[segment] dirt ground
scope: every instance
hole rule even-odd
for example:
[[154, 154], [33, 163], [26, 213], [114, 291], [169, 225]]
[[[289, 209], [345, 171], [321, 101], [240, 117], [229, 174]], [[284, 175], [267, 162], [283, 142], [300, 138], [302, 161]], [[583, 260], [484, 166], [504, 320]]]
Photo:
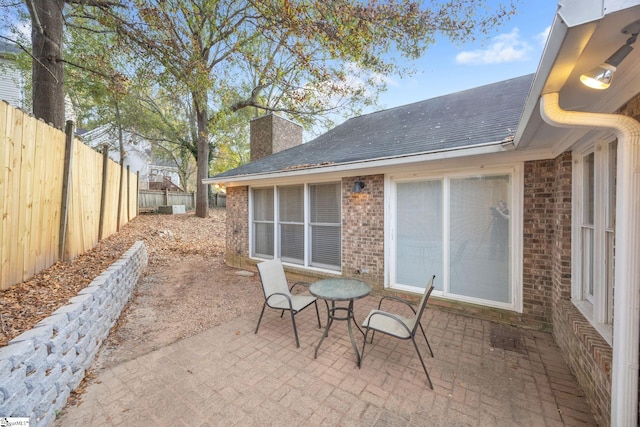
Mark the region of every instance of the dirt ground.
[[[225, 210], [214, 210], [210, 219], [201, 219], [189, 214], [176, 216], [146, 215], [140, 218], [149, 228], [151, 233], [160, 236], [160, 242], [151, 241], [147, 243], [150, 256], [149, 265], [145, 274], [138, 283], [131, 298], [118, 323], [105, 342], [94, 363], [94, 369], [109, 367], [134, 358], [249, 312], [257, 312], [262, 304], [262, 292], [256, 275], [246, 276], [225, 264], [223, 255]], [[132, 226], [139, 226], [134, 222]]]
[[26, 282], [0, 293], [1, 321], [0, 346], [30, 327], [65, 303], [139, 239], [145, 242], [149, 256], [148, 267], [136, 286], [130, 301], [96, 357], [93, 370], [109, 367], [134, 358], [181, 339], [188, 337], [233, 318], [250, 312], [259, 313], [263, 298], [257, 274], [247, 276], [224, 264], [225, 209], [213, 209], [209, 218], [197, 218], [193, 214], [177, 215], [141, 215], [122, 228], [118, 234], [106, 239], [90, 252], [70, 262], [59, 263]]

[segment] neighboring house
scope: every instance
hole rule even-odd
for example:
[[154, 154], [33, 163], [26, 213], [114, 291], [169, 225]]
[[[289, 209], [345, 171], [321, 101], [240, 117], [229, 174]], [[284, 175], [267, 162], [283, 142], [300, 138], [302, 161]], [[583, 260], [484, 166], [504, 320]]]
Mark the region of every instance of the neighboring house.
[[[226, 260], [230, 265], [243, 266], [275, 257], [282, 259], [288, 270], [314, 277], [359, 277], [371, 284], [376, 292], [422, 292], [430, 274], [437, 275], [433, 304], [523, 326], [550, 328], [567, 361], [579, 381], [600, 425], [637, 426], [640, 334], [640, 144], [640, 52], [623, 47], [624, 61], [615, 55], [609, 62], [616, 66], [614, 81], [605, 92], [585, 87], [579, 76], [604, 62], [640, 30], [640, 2], [619, 0], [561, 0], [537, 73], [352, 119], [310, 142], [287, 149], [296, 125], [272, 115], [252, 120], [252, 146], [265, 145], [251, 163], [204, 180], [227, 188], [227, 225]], [[273, 140], [261, 140], [256, 135], [272, 135]]]
[[0, 99], [17, 108], [24, 109], [24, 103], [25, 99], [24, 94], [24, 82], [21, 74], [15, 65], [15, 57], [19, 52], [18, 46], [4, 42], [0, 42]]
[[[140, 189], [153, 189], [175, 191], [181, 191], [178, 168], [152, 158], [150, 142], [133, 132], [124, 131], [123, 136], [125, 156], [124, 165], [129, 167], [133, 173], [139, 172]], [[99, 149], [107, 143], [109, 147], [109, 157], [116, 162], [120, 163], [120, 153], [118, 147], [118, 137], [117, 132], [104, 125], [90, 131], [84, 132], [80, 135], [84, 142], [93, 147]]]
[[[5, 101], [14, 107], [30, 113], [31, 111], [26, 102], [25, 83], [23, 75], [17, 68], [15, 63], [16, 57], [21, 51], [16, 45], [0, 41], [0, 99]], [[76, 115], [73, 104], [69, 96], [65, 94], [65, 114], [66, 120], [76, 121]]]

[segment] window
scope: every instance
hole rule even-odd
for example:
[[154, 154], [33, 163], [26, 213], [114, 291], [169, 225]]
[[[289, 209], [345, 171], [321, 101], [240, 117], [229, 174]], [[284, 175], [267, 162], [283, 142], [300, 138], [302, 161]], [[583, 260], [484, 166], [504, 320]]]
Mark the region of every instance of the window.
[[273, 196], [274, 192], [273, 188], [262, 188], [253, 190], [253, 208], [252, 239], [253, 256], [261, 258], [273, 258], [274, 244], [274, 203]]
[[303, 263], [304, 259], [304, 185], [278, 187], [278, 233], [280, 245], [280, 258], [285, 262], [289, 262], [299, 264]]
[[572, 301], [610, 344], [612, 337], [615, 246], [615, 210], [617, 141], [609, 143], [602, 142], [574, 154], [574, 162], [576, 166], [574, 172], [574, 222], [574, 240]]
[[309, 186], [310, 202], [310, 262], [312, 266], [324, 268], [335, 269], [341, 265], [341, 200], [340, 185], [336, 184], [315, 184]]
[[314, 184], [283, 186], [264, 188], [255, 188], [251, 190], [252, 216], [251, 256], [258, 258], [273, 258], [274, 254], [287, 263], [332, 270], [341, 270], [341, 190], [340, 183], [319, 183]]
[[514, 167], [513, 169], [467, 173], [447, 173], [441, 176], [418, 178], [414, 176], [405, 179], [401, 176], [391, 178], [391, 186], [393, 205], [389, 212], [390, 220], [390, 274], [389, 281], [392, 288], [418, 292], [426, 285], [426, 279], [433, 273], [437, 278], [435, 283], [438, 294], [448, 298], [508, 309], [520, 309], [515, 290], [518, 280], [513, 267], [517, 260], [513, 250], [514, 236], [518, 235], [516, 228], [521, 222], [514, 221], [513, 209], [518, 205], [516, 200], [514, 178], [521, 169]]

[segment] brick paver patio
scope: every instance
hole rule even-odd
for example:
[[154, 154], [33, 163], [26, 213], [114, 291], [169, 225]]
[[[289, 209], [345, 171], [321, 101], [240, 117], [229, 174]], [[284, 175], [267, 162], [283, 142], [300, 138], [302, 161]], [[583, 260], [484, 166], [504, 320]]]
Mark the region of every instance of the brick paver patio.
[[[262, 425], [353, 426], [552, 426], [596, 425], [582, 393], [549, 334], [506, 326], [446, 312], [430, 306], [423, 317], [423, 323], [435, 354], [432, 359], [421, 336], [417, 339], [436, 390], [430, 390], [411, 341], [392, 339], [377, 333], [373, 345], [367, 345], [362, 368], [358, 369], [344, 321], [335, 323], [314, 360], [314, 351], [323, 331], [317, 328], [313, 307], [296, 316], [301, 346], [296, 349], [290, 319], [286, 314], [282, 319], [274, 310], [267, 311], [257, 336], [253, 333], [259, 313], [242, 317], [133, 360], [100, 372], [83, 394], [80, 406], [69, 406], [55, 424], [59, 426], [255, 426]], [[361, 321], [378, 300], [371, 296], [355, 302], [356, 318]], [[326, 314], [324, 303], [319, 303], [321, 317]], [[363, 336], [355, 331], [361, 349]]]

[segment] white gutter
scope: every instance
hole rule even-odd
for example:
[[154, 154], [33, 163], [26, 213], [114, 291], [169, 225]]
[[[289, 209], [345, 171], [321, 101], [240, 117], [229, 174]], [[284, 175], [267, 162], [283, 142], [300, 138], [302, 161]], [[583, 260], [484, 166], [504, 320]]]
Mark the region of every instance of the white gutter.
[[613, 354], [611, 404], [611, 426], [636, 426], [638, 415], [638, 396], [640, 327], [640, 263], [638, 259], [640, 252], [640, 122], [624, 115], [577, 112], [561, 110], [558, 93], [550, 93], [541, 96], [541, 116], [548, 124], [559, 127], [609, 128], [618, 139], [617, 166], [616, 218], [615, 232], [616, 238], [615, 271], [615, 298], [613, 334]]
[[327, 164], [321, 164], [317, 166], [308, 166], [300, 169], [280, 170], [253, 174], [204, 178], [201, 183], [208, 185], [229, 182], [237, 183], [248, 182], [273, 178], [284, 178], [302, 176], [348, 172], [355, 174], [373, 173], [377, 168], [388, 168], [396, 166], [404, 166], [410, 164], [463, 157], [515, 151], [513, 141], [506, 141], [492, 142], [470, 146], [465, 146], [451, 149], [437, 150], [415, 154], [410, 154], [340, 163], [335, 165]]

